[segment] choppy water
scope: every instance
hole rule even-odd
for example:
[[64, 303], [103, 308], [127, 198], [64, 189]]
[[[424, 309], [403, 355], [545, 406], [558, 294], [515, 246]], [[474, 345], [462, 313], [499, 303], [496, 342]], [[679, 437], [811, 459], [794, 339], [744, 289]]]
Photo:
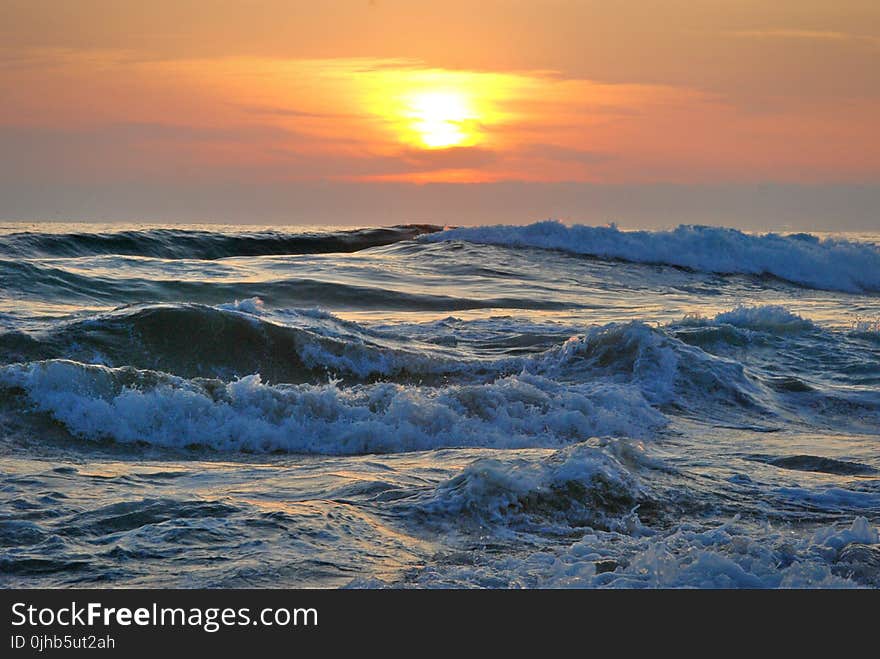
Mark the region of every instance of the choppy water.
[[245, 586], [724, 587], [880, 586], [880, 247], [875, 236], [759, 236], [703, 226], [651, 233], [542, 223], [526, 227], [347, 229], [266, 229], [8, 225], [0, 233], [0, 586]]

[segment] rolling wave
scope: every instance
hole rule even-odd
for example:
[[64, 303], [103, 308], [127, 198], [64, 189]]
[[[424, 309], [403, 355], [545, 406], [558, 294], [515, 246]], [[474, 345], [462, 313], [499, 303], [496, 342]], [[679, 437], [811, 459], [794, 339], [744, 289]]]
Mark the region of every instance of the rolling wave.
[[[343, 320], [317, 309], [291, 310], [266, 313], [255, 300], [217, 308], [194, 305], [163, 305], [125, 309], [57, 327], [43, 334], [8, 333], [0, 335], [5, 360], [18, 362], [0, 368], [0, 385], [6, 399], [23, 393], [30, 406], [62, 423], [75, 436], [178, 447], [195, 445], [227, 450], [344, 453], [396, 452], [462, 446], [507, 448], [556, 447], [602, 435], [648, 438], [673, 415], [751, 429], [758, 418], [765, 425], [816, 423], [872, 427], [880, 421], [880, 399], [870, 390], [829, 389], [751, 369], [732, 357], [711, 354], [676, 337], [674, 332], [636, 322], [595, 327], [550, 347], [530, 353], [480, 357]], [[783, 331], [799, 319], [771, 309], [726, 312], [715, 317]]]
[[630, 525], [639, 523], [632, 511], [637, 507], [643, 513], [653, 507], [655, 496], [641, 474], [653, 468], [666, 468], [660, 462], [648, 457], [641, 443], [625, 439], [605, 439], [594, 442], [586, 442], [563, 448], [537, 460], [533, 456], [504, 461], [491, 458], [476, 460], [454, 477], [439, 484], [429, 496], [418, 504], [419, 509], [434, 518], [451, 517], [457, 520], [468, 516], [484, 522], [512, 524], [534, 521], [546, 527], [548, 520], [561, 522], [562, 527], [568, 529], [575, 526], [627, 531]]
[[288, 312], [286, 318], [292, 324], [284, 324], [237, 310], [253, 308], [251, 303], [213, 307], [198, 304], [133, 306], [77, 321], [60, 323], [44, 331], [27, 333], [19, 331], [0, 333], [0, 357], [6, 362], [24, 362], [54, 359], [72, 359], [84, 362], [152, 369], [187, 377], [212, 377], [229, 379], [255, 373], [272, 382], [302, 382], [325, 378], [330, 374], [357, 380], [373, 377], [398, 375], [409, 369], [422, 374], [441, 369], [447, 360], [430, 358], [417, 352], [417, 345], [408, 350], [356, 325], [306, 309]]
[[622, 231], [615, 227], [567, 226], [553, 220], [524, 226], [486, 226], [448, 229], [423, 238], [431, 242], [460, 240], [468, 242], [520, 248], [541, 248], [629, 262], [675, 266], [701, 272], [771, 276], [805, 287], [854, 293], [880, 292], [880, 248], [876, 244], [834, 239], [823, 239], [807, 234], [748, 234], [735, 229], [684, 225], [670, 231]]
[[[73, 321], [60, 321], [41, 329], [0, 331], [0, 360], [4, 363], [65, 359], [114, 366], [130, 366], [161, 371], [184, 377], [211, 377], [227, 379], [259, 373], [265, 381], [294, 383], [335, 378], [348, 383], [375, 379], [420, 380], [457, 376], [465, 379], [519, 371], [531, 363], [521, 355], [530, 335], [528, 331], [510, 347], [505, 335], [479, 342], [488, 359], [457, 351], [455, 347], [431, 342], [429, 334], [407, 336], [396, 330], [374, 328], [341, 319], [316, 307], [266, 311], [260, 298], [213, 306], [194, 304], [133, 305]], [[548, 344], [556, 345], [561, 339], [539, 334], [534, 336], [535, 348], [525, 354], [543, 354], [543, 368], [558, 369], [559, 362], [540, 350]]]
[[[878, 235], [856, 242], [695, 227], [657, 232], [631, 232], [543, 223], [526, 227], [479, 227], [443, 231], [423, 225], [310, 234], [309, 228], [240, 233], [134, 227], [54, 226], [44, 235], [0, 226], [0, 253], [0, 499], [0, 585], [335, 586], [351, 585], [676, 586], [878, 585], [877, 524], [880, 502], [880, 389]], [[276, 254], [290, 257], [217, 259]]]
[[0, 254], [19, 257], [78, 257], [109, 254], [139, 256], [166, 259], [192, 259], [211, 260], [225, 257], [300, 254], [346, 253], [411, 239], [423, 234], [438, 231], [441, 227], [424, 224], [410, 224], [383, 228], [371, 228], [326, 232], [287, 233], [280, 231], [266, 231], [225, 233], [221, 232], [174, 229], [153, 229], [100, 233], [58, 233], [26, 232], [12, 233], [0, 237]]
[[184, 377], [236, 378], [258, 373], [267, 382], [299, 383], [334, 377], [347, 384], [378, 379], [393, 379], [399, 381], [472, 381], [523, 372], [552, 378], [561, 382], [580, 382], [601, 378], [616, 382], [637, 383], [652, 402], [659, 405], [677, 403], [682, 392], [714, 391], [716, 403], [761, 408], [757, 401], [764, 393], [736, 361], [711, 355], [661, 330], [638, 322], [593, 327], [573, 336], [559, 336], [547, 348], [540, 342], [533, 351], [522, 352], [519, 343], [505, 354], [506, 338], [501, 332], [497, 350], [490, 340], [483, 341], [479, 352], [461, 350], [344, 320], [315, 308], [265, 312], [256, 299], [215, 307], [193, 304], [131, 306], [77, 321], [57, 323], [46, 330], [0, 332], [0, 355], [5, 363], [66, 359], [118, 367], [126, 366], [161, 371]]
[[327, 281], [305, 277], [283, 277], [265, 281], [235, 281], [223, 280], [207, 281], [175, 279], [168, 275], [153, 278], [113, 276], [111, 266], [101, 275], [86, 275], [59, 267], [0, 258], [0, 290], [5, 289], [44, 301], [74, 301], [117, 305], [182, 300], [207, 304], [216, 304], [232, 299], [259, 297], [275, 307], [318, 305], [337, 308], [418, 311], [459, 311], [476, 309], [505, 308], [543, 310], [559, 310], [578, 306], [554, 300], [512, 296], [470, 297], [398, 290], [377, 284]]
[[256, 374], [226, 384], [218, 380], [189, 379], [127, 367], [115, 369], [63, 360], [55, 360], [0, 367], [0, 392], [8, 399], [22, 392], [36, 411], [47, 413], [76, 437], [177, 448], [205, 447], [224, 451], [313, 453], [332, 455], [402, 452], [466, 446], [512, 448], [565, 446], [596, 435], [648, 436], [666, 420], [632, 389], [601, 382], [565, 386], [544, 377], [521, 374], [478, 385], [457, 385], [440, 388], [383, 383], [342, 388], [333, 383], [322, 385], [265, 385]]

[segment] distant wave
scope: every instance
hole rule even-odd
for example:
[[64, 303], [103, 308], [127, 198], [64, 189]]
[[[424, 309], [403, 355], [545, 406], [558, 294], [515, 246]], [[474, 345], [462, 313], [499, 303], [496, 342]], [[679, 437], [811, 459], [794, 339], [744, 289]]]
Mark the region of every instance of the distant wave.
[[578, 306], [566, 302], [525, 296], [482, 297], [468, 297], [401, 290], [365, 280], [362, 284], [290, 276], [266, 281], [214, 281], [180, 280], [164, 272], [153, 279], [142, 277], [113, 278], [112, 263], [103, 276], [88, 276], [60, 267], [54, 267], [35, 262], [0, 258], [0, 288], [48, 300], [98, 302], [114, 304], [134, 304], [169, 299], [214, 304], [237, 298], [259, 297], [274, 306], [299, 306], [316, 305], [339, 308], [420, 311], [454, 311], [491, 308], [557, 310]]
[[734, 229], [684, 225], [669, 231], [621, 231], [615, 227], [567, 226], [554, 220], [523, 226], [491, 226], [456, 228], [426, 236], [424, 240], [435, 242], [455, 240], [520, 248], [541, 248], [638, 263], [670, 265], [698, 271], [723, 274], [768, 275], [810, 288], [858, 293], [880, 292], [880, 247], [874, 244], [835, 239], [822, 239], [809, 234], [748, 234]]
[[371, 228], [326, 232], [289, 233], [282, 231], [228, 232], [168, 229], [135, 230], [103, 233], [61, 233], [21, 232], [0, 236], [0, 254], [19, 257], [76, 257], [107, 254], [139, 256], [167, 259], [197, 259], [210, 260], [224, 257], [349, 252], [390, 244], [440, 230], [437, 226], [422, 224], [411, 224], [382, 228]]

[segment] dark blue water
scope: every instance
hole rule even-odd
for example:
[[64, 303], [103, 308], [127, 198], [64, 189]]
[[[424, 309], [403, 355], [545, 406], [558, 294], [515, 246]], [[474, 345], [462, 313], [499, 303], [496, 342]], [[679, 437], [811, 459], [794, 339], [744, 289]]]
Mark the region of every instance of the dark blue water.
[[525, 227], [272, 228], [9, 225], [0, 230], [0, 580], [3, 586], [182, 586], [779, 587], [880, 585], [880, 252], [876, 236], [753, 235], [705, 226], [650, 233], [543, 223]]

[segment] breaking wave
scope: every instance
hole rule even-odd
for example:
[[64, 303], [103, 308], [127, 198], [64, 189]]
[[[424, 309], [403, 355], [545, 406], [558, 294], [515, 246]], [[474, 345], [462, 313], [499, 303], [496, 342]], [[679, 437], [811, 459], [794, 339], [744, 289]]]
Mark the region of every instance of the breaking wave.
[[662, 465], [646, 455], [642, 444], [628, 439], [608, 439], [575, 444], [541, 458], [529, 457], [504, 460], [485, 458], [474, 461], [454, 477], [438, 485], [428, 500], [421, 502], [419, 508], [433, 517], [453, 517], [470, 516], [479, 521], [507, 524], [558, 521], [563, 528], [584, 527], [637, 531], [641, 524], [634, 511], [640, 507], [652, 508], [654, 496], [649, 486], [639, 473]]
[[[873, 390], [823, 389], [792, 377], [782, 378], [752, 370], [732, 357], [708, 352], [695, 343], [691, 326], [659, 328], [636, 322], [598, 326], [534, 351], [506, 353], [490, 348], [483, 354], [423, 342], [423, 338], [343, 320], [318, 309], [265, 310], [257, 299], [218, 306], [166, 305], [128, 308], [32, 333], [0, 333], [0, 350], [8, 364], [0, 370], [0, 384], [23, 391], [34, 409], [48, 414], [76, 436], [173, 447], [202, 446], [225, 450], [343, 453], [397, 452], [456, 446], [559, 447], [601, 434], [648, 438], [673, 415], [750, 428], [758, 418], [768, 427], [822, 417], [840, 427], [880, 421], [880, 401]], [[781, 337], [796, 327], [813, 327], [808, 321], [775, 307], [736, 309], [689, 323], [711, 328], [763, 328]]]
[[683, 225], [668, 231], [622, 231], [615, 227], [567, 226], [557, 221], [546, 221], [525, 226], [487, 226], [450, 229], [424, 237], [428, 241], [462, 241], [511, 247], [551, 249], [601, 258], [648, 264], [660, 264], [719, 274], [769, 275], [804, 287], [859, 293], [880, 291], [880, 247], [874, 244], [835, 239], [822, 239], [809, 234], [748, 234], [736, 229]]
[[541, 376], [521, 374], [478, 385], [460, 385], [438, 388], [382, 383], [341, 388], [334, 383], [323, 385], [265, 385], [257, 374], [231, 382], [184, 378], [126, 367], [116, 369], [61, 360], [4, 366], [0, 371], [0, 393], [5, 387], [7, 396], [21, 391], [35, 411], [47, 413], [76, 437], [177, 448], [205, 447], [225, 451], [311, 453], [336, 455], [399, 452], [470, 446], [500, 448], [559, 447], [599, 435], [649, 436], [666, 421], [634, 388], [601, 382], [565, 386]]
[[0, 234], [0, 454], [0, 584], [11, 586], [330, 587], [343, 585], [673, 587], [879, 586], [880, 390], [878, 236], [857, 242], [696, 227], [654, 232], [564, 226], [553, 224], [444, 230], [422, 225], [363, 230], [212, 231], [59, 225], [43, 234], [8, 225]]

